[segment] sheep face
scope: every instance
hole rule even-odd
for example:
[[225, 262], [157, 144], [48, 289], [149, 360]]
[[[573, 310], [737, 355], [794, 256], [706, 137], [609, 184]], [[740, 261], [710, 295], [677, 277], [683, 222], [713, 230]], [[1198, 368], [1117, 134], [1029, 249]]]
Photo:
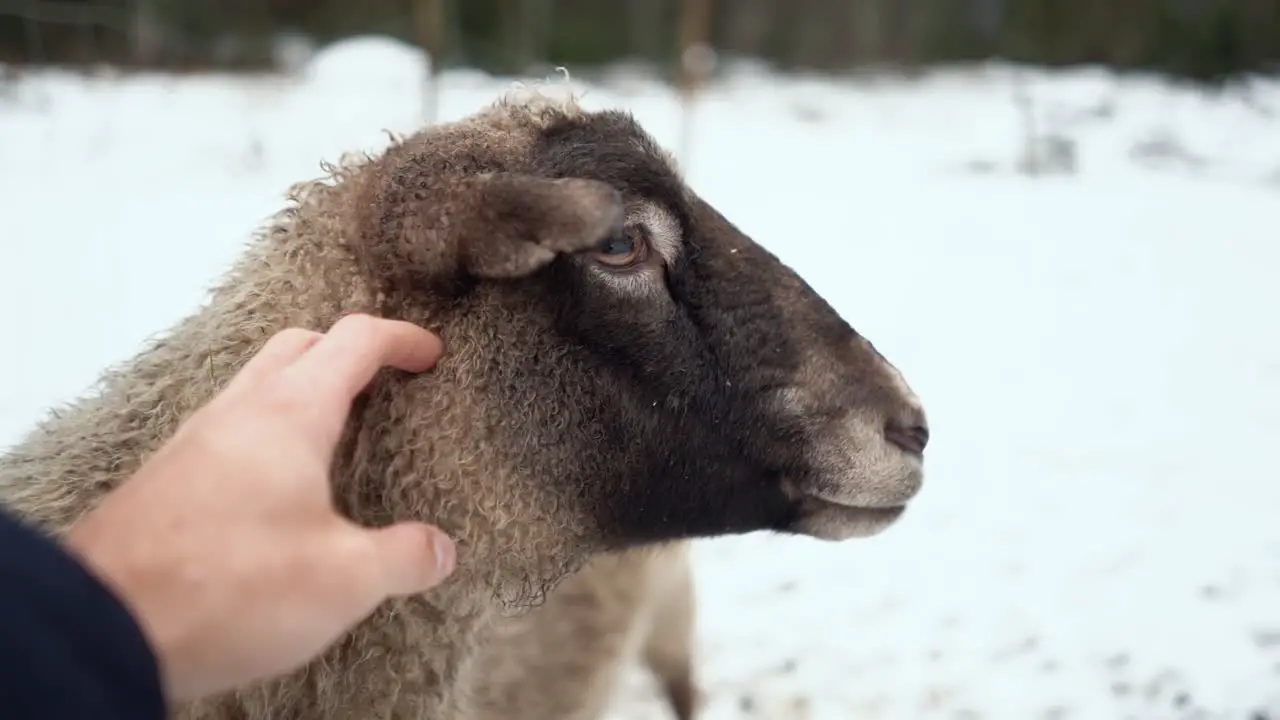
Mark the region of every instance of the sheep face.
[[494, 491], [507, 503], [535, 503], [547, 521], [596, 551], [667, 540], [769, 530], [835, 540], [875, 534], [892, 525], [921, 487], [927, 427], [921, 404], [898, 371], [796, 274], [737, 228], [681, 181], [666, 153], [626, 114], [499, 105], [492, 112], [437, 128], [394, 149], [381, 159], [387, 169], [368, 204], [367, 237], [377, 238], [364, 262], [415, 318], [436, 307], [427, 325], [438, 329], [449, 348], [435, 380], [424, 376], [409, 383], [437, 383], [436, 393], [455, 381], [466, 403], [491, 408], [469, 431], [501, 452], [511, 472]]

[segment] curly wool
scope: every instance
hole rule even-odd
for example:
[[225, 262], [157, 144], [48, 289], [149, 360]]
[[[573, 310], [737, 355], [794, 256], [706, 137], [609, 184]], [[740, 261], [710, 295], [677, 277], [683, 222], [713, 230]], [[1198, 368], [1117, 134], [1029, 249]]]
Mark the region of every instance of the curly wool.
[[[565, 98], [519, 86], [485, 110], [455, 125], [447, 137], [431, 132], [395, 140], [381, 156], [350, 155], [324, 168], [325, 176], [290, 187], [287, 206], [266, 223], [200, 309], [148, 343], [136, 357], [106, 371], [90, 393], [48, 415], [0, 461], [0, 496], [8, 506], [54, 533], [60, 533], [128, 477], [198, 408], [210, 400], [274, 332], [293, 326], [324, 330], [345, 313], [360, 312], [407, 319], [435, 330], [446, 339], [447, 353], [433, 372], [409, 378], [391, 373], [355, 405], [351, 430], [340, 445], [334, 476], [335, 496], [345, 513], [371, 526], [406, 518], [430, 519], [455, 537], [459, 550], [458, 572], [430, 595], [389, 602], [306, 670], [229, 695], [184, 706], [177, 715], [190, 720], [220, 718], [454, 717], [468, 701], [454, 692], [485, 629], [498, 614], [535, 603], [576, 561], [568, 545], [581, 531], [537, 507], [535, 481], [519, 474], [518, 453], [501, 450], [494, 433], [512, 409], [476, 403], [486, 358], [522, 345], [527, 337], [492, 337], [481, 320], [444, 312], [433, 315], [399, 304], [393, 292], [366, 273], [362, 206], [388, 159], [404, 152], [431, 152], [447, 141], [451, 152], [466, 153], [471, 145], [517, 153], [525, 150], [536, 129], [581, 111], [572, 95]], [[489, 312], [512, 312], [493, 304]]]

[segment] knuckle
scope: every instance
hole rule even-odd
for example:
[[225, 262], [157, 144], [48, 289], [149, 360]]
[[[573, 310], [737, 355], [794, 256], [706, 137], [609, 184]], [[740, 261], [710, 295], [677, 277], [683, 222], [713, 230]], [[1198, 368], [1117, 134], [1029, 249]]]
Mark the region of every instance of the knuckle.
[[346, 315], [339, 319], [333, 326], [330, 332], [337, 331], [341, 334], [348, 335], [363, 339], [376, 334], [380, 322], [372, 315], [360, 312]]
[[371, 542], [366, 531], [353, 523], [343, 521], [340, 525], [335, 544], [331, 549], [333, 559], [346, 568], [348, 568], [348, 580], [366, 586], [372, 584], [377, 578], [382, 558], [380, 557], [375, 544]]
[[309, 399], [303, 389], [292, 383], [283, 381], [277, 378], [273, 378], [269, 381], [264, 383], [255, 393], [264, 408], [271, 412], [294, 413], [306, 408]]
[[296, 344], [303, 344], [319, 337], [319, 333], [309, 330], [297, 327], [289, 327], [274, 333], [268, 340], [264, 347], [289, 346]]

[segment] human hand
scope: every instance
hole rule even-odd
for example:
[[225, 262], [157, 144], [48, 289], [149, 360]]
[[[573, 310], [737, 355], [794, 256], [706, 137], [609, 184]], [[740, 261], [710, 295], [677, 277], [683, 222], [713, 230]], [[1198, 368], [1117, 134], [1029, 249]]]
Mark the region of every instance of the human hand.
[[166, 693], [171, 700], [201, 696], [297, 668], [318, 654], [390, 596], [418, 593], [435, 586], [453, 571], [454, 543], [435, 527], [409, 522], [378, 529], [363, 528], [338, 515], [331, 501], [330, 474], [333, 453], [354, 400], [383, 365], [419, 373], [433, 366], [443, 350], [438, 337], [409, 323], [352, 315], [339, 320], [326, 335], [294, 328], [274, 335], [218, 396], [192, 415], [134, 475], [68, 531], [65, 544], [121, 596], [141, 625], [159, 659]]

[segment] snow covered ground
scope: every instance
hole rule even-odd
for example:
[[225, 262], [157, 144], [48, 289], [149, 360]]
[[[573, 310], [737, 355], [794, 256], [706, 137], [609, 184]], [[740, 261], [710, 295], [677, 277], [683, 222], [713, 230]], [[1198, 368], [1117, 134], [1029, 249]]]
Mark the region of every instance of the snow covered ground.
[[[701, 667], [709, 697], [705, 718], [1220, 719], [1280, 719], [1280, 477], [1269, 462], [1280, 427], [1280, 136], [1280, 83], [1215, 98], [1144, 79], [1119, 80], [1101, 72], [1027, 73], [1042, 130], [1074, 142], [1075, 172], [1030, 180], [1011, 171], [1021, 151], [1022, 120], [1011, 100], [1009, 67], [936, 72], [923, 80], [824, 81], [743, 71], [712, 89], [700, 107], [689, 179], [710, 201], [798, 270], [902, 369], [926, 403], [934, 427], [925, 492], [899, 526], [873, 540], [838, 545], [760, 535], [704, 543], [700, 549]], [[257, 223], [278, 206], [289, 182], [316, 175], [320, 159], [384, 143], [383, 130], [411, 131], [421, 104], [411, 53], [368, 42], [325, 56], [301, 79], [85, 78], [46, 72], [0, 90], [0, 333], [4, 370], [0, 386], [0, 445], [14, 440], [48, 405], [78, 395], [105, 364], [126, 358], [144, 338], [190, 310]], [[680, 114], [671, 93], [644, 79], [622, 78], [589, 88], [587, 104], [629, 106], [663, 142], [679, 148]], [[454, 72], [445, 77], [441, 115], [458, 118], [492, 99], [510, 81]], [[637, 672], [618, 701], [618, 719], [665, 718], [646, 678]]]

